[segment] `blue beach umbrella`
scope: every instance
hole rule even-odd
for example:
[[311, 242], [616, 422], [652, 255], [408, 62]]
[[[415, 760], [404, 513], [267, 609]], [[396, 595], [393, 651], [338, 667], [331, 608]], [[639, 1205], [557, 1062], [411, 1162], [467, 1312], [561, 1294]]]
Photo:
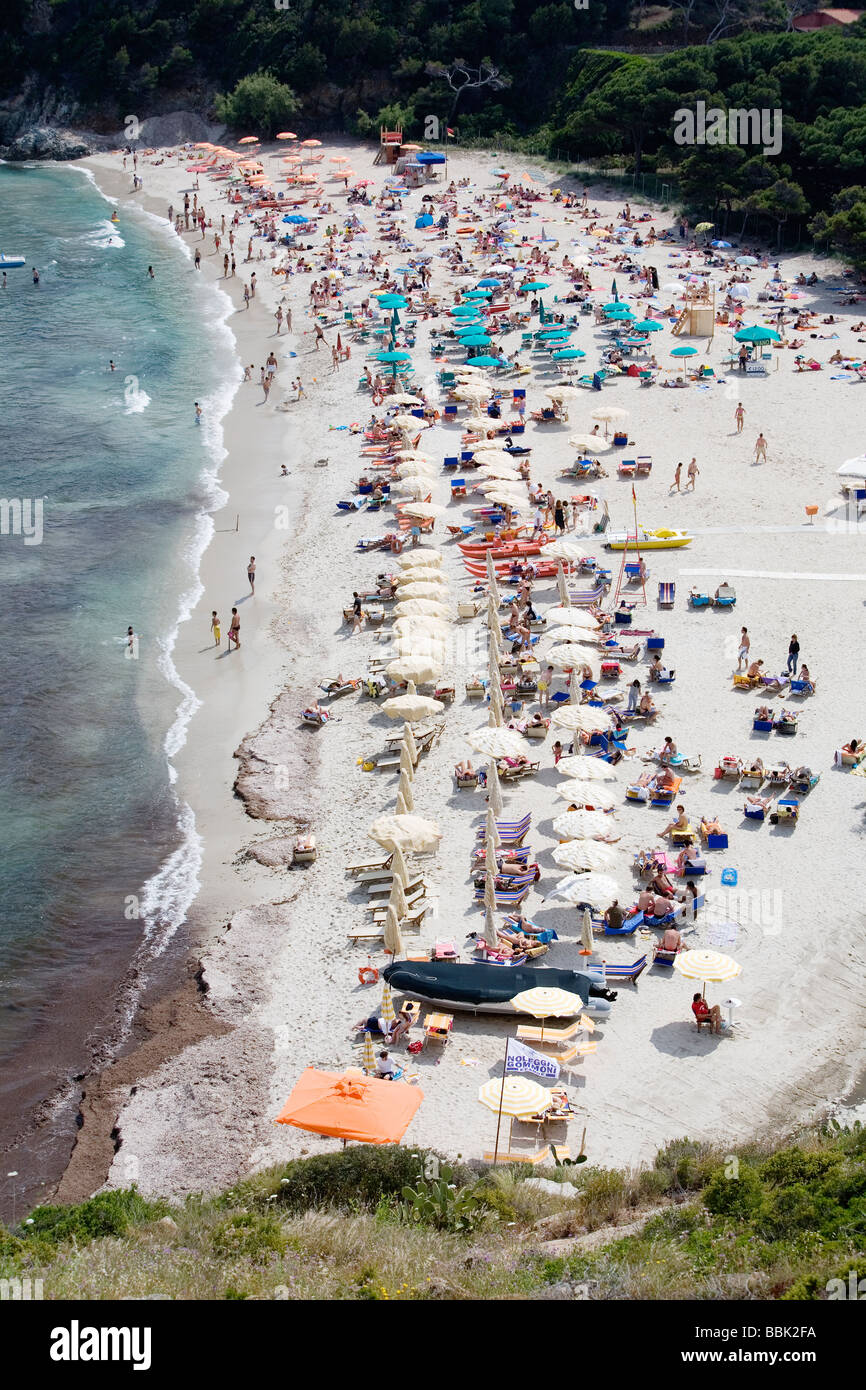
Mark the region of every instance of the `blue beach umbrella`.
[[537, 336], [539, 339], [562, 335], [569, 336], [574, 330], [563, 325], [557, 326], [540, 330]]
[[415, 219], [415, 228], [424, 228], [433, 225], [434, 218], [429, 214], [423, 214]]
[[386, 293], [378, 296], [378, 302], [381, 307], [388, 308], [403, 308], [408, 307], [409, 301], [400, 295]]
[[451, 307], [448, 311], [450, 315], [458, 317], [462, 315], [474, 315], [478, 313], [478, 307], [474, 304], [458, 304]]
[[553, 360], [575, 360], [583, 358], [586, 356], [585, 352], [576, 348], [566, 348], [561, 350], [556, 351], [552, 354]]
[[760, 343], [769, 342], [781, 342], [781, 335], [774, 330], [764, 326], [746, 326], [734, 333], [735, 341], [742, 342]]
[[293, 224], [301, 224], [307, 222], [308, 218], [299, 214], [291, 214], [283, 216], [282, 220], [284, 223]]
[[493, 340], [483, 334], [478, 336], [464, 339], [461, 343], [461, 346], [471, 351], [477, 348], [489, 346]]
[[630, 325], [631, 330], [635, 332], [651, 332], [660, 331], [664, 325], [650, 319], [636, 322]]
[[713, 248], [720, 249], [731, 249], [732, 244], [723, 240], [715, 240], [710, 243]]
[[478, 282], [478, 288], [496, 288], [501, 286], [501, 280], [494, 278], [486, 278]]
[[507, 365], [505, 361], [502, 359], [488, 355], [475, 357], [467, 359], [467, 365], [486, 367], [491, 367], [501, 365]]
[[633, 311], [624, 307], [613, 307], [615, 308], [606, 307], [604, 311], [606, 319], [611, 320], [633, 320], [634, 316]]
[[547, 282], [536, 281], [521, 285], [518, 287], [521, 291], [530, 292], [542, 291], [550, 287]]
[[681, 346], [672, 350], [671, 355], [673, 357], [678, 357], [682, 358], [697, 355], [698, 350], [691, 346]]
[[492, 289], [479, 288], [468, 292], [464, 294], [464, 301], [481, 300], [492, 297]]

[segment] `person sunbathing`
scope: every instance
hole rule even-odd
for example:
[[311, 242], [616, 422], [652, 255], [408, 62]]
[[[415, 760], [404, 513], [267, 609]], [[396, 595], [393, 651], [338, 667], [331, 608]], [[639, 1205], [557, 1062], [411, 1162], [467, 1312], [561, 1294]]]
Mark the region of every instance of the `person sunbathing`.
[[679, 953], [683, 948], [683, 944], [681, 935], [678, 929], [673, 926], [669, 926], [665, 930], [658, 944], [657, 950], [672, 953]]
[[762, 808], [766, 812], [772, 804], [772, 797], [755, 794], [746, 797], [746, 806], [750, 805]]
[[684, 806], [680, 804], [676, 808], [677, 815], [662, 831], [658, 833], [658, 838], [664, 838], [669, 834], [676, 832], [683, 833], [689, 831], [690, 827]]
[[866, 744], [863, 740], [859, 740], [852, 738], [848, 744], [842, 744], [842, 751], [855, 756], [866, 754]]
[[764, 705], [755, 709], [755, 719], [761, 721], [768, 721], [772, 720], [772, 713], [768, 706]]
[[655, 792], [661, 792], [675, 789], [678, 781], [677, 777], [670, 767], [666, 767], [660, 772], [658, 772], [651, 776], [648, 785], [650, 789]]
[[757, 660], [752, 662], [748, 668], [746, 674], [750, 680], [756, 680], [760, 678], [762, 674], [762, 669], [764, 664], [763, 660]]
[[702, 816], [700, 823], [700, 831], [706, 837], [710, 835], [720, 835], [724, 833], [717, 817], [710, 817]]
[[675, 891], [674, 886], [669, 878], [666, 870], [662, 867], [657, 867], [649, 886], [650, 890], [658, 895], [666, 897], [672, 897]]
[[472, 760], [466, 759], [455, 765], [455, 777], [461, 779], [474, 777], [476, 773], [471, 761]]
[[649, 668], [649, 675], [651, 679], [657, 679], [662, 674], [663, 668], [660, 655], [656, 653], [651, 662]]
[[349, 683], [340, 673], [338, 676], [327, 684], [324, 688], [327, 693], [331, 693], [339, 689]]
[[673, 897], [669, 898], [661, 896], [657, 896], [654, 900], [653, 911], [651, 915], [654, 919], [659, 920], [667, 918], [674, 912], [675, 904]]
[[329, 711], [317, 703], [303, 710], [303, 717], [317, 720], [321, 723], [326, 722], [330, 717]]
[[809, 693], [813, 693], [816, 687], [816, 683], [811, 676], [807, 665], [803, 663], [800, 669], [800, 673], [799, 677], [800, 681], [805, 682], [809, 689]]
[[663, 766], [667, 767], [670, 763], [673, 757], [677, 756], [677, 747], [672, 737], [666, 735], [663, 745], [658, 754], [658, 760]]
[[693, 844], [684, 848], [677, 857], [677, 871], [681, 876], [687, 866], [696, 867], [701, 867], [706, 862], [697, 844]]
[[743, 775], [752, 775], [763, 774], [764, 770], [764, 766], [761, 758], [757, 757], [749, 764], [743, 763], [742, 772]]
[[638, 706], [638, 713], [648, 716], [658, 712], [651, 696], [648, 692], [643, 694]]

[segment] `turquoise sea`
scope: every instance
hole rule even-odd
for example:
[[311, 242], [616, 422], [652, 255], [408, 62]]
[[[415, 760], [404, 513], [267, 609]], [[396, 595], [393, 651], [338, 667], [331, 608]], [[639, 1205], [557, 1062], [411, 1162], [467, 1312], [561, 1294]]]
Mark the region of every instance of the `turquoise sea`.
[[[219, 496], [220, 426], [238, 375], [225, 319], [229, 300], [201, 279], [168, 223], [122, 205], [119, 226], [110, 222], [112, 207], [80, 168], [0, 165], [0, 252], [25, 255], [26, 267], [9, 271], [0, 298], [0, 716], [3, 747], [0, 782], [0, 1146], [14, 1154], [20, 1185], [49, 1172], [68, 1151], [74, 1118], [63, 1111], [76, 1075], [115, 1046], [131, 1016], [138, 985], [165, 951], [197, 888], [198, 845], [191, 813], [175, 796], [171, 764], [197, 702], [175, 673], [170, 656], [177, 628], [198, 595], [197, 564], [212, 527], [208, 514]], [[194, 401], [204, 407], [203, 425], [195, 425]]]

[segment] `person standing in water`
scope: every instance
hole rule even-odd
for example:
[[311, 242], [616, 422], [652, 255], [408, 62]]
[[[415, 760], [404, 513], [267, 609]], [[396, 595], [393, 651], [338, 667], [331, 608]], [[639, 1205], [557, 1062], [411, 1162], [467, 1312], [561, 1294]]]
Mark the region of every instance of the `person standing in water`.
[[40, 278], [38, 270], [34, 266], [32, 270], [32, 277], [34, 286], [38, 286], [40, 282]]
[[154, 279], [155, 279], [154, 271], [152, 265], [148, 267], [148, 277]]
[[255, 594], [255, 583], [256, 565], [255, 556], [251, 556], [248, 563], [247, 576], [250, 586], [251, 593]]
[[195, 420], [196, 425], [200, 425], [201, 423], [203, 413], [199, 403], [194, 401]]

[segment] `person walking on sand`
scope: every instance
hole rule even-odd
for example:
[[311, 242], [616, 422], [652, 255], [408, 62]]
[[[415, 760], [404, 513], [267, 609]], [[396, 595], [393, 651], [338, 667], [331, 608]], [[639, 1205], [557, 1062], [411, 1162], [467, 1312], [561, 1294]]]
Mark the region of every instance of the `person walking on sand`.
[[798, 660], [800, 648], [797, 635], [793, 634], [791, 638], [788, 651], [787, 666], [787, 673], [796, 677]]
[[231, 277], [234, 277], [236, 273], [236, 260], [233, 254], [230, 261], [231, 270]]
[[229, 268], [229, 258], [228, 253], [225, 253], [223, 258], [224, 278], [228, 278]]
[[749, 355], [748, 349], [744, 343], [740, 349], [738, 354], [739, 368], [740, 371], [745, 373]]
[[750, 638], [746, 627], [742, 627], [739, 647], [738, 652], [738, 671], [742, 670], [744, 665], [748, 666], [750, 646]]
[[256, 273], [254, 270], [251, 275], [250, 282], [250, 294], [251, 298], [254, 298], [256, 294]]
[[255, 591], [255, 583], [256, 565], [255, 556], [251, 556], [248, 563], [247, 576], [250, 586], [251, 593], [254, 595]]
[[292, 311], [290, 307], [286, 309], [285, 316], [286, 330], [288, 334], [292, 331]]
[[244, 283], [243, 294], [245, 303], [245, 307], [248, 311], [249, 307], [250, 297], [249, 287]]
[[212, 616], [210, 626], [214, 639], [214, 643], [218, 648], [221, 644], [221, 627], [219, 618], [216, 610], [212, 610]]
[[314, 328], [316, 336], [315, 346], [315, 350], [318, 351], [320, 343], [325, 343], [326, 347], [328, 344], [320, 324], [315, 323]]
[[694, 490], [696, 485], [696, 478], [700, 472], [694, 457], [690, 461], [687, 472], [688, 477], [687, 490]]
[[673, 491], [674, 489], [679, 493], [681, 489], [680, 485], [681, 479], [682, 461], [677, 463], [673, 482], [669, 491]]
[[278, 367], [278, 361], [272, 350], [266, 360], [266, 375], [270, 380], [272, 382]]
[[741, 433], [743, 429], [745, 409], [740, 401], [736, 408], [735, 415], [735, 419], [737, 427], [737, 434]]
[[228, 635], [228, 649], [231, 650], [233, 642], [236, 649], [239, 649], [240, 643], [239, 635], [240, 629], [240, 620], [237, 608], [233, 607], [231, 611], [231, 620]]
[[353, 615], [353, 634], [361, 630], [363, 619], [362, 602], [357, 591], [353, 591], [353, 603], [352, 607]]
[[274, 316], [276, 321], [276, 330], [277, 336], [279, 336], [282, 328], [283, 318], [283, 314], [282, 307], [278, 305], [277, 309]]
[[762, 433], [759, 433], [755, 447], [755, 462], [758, 463], [760, 461], [767, 462], [767, 442]]

